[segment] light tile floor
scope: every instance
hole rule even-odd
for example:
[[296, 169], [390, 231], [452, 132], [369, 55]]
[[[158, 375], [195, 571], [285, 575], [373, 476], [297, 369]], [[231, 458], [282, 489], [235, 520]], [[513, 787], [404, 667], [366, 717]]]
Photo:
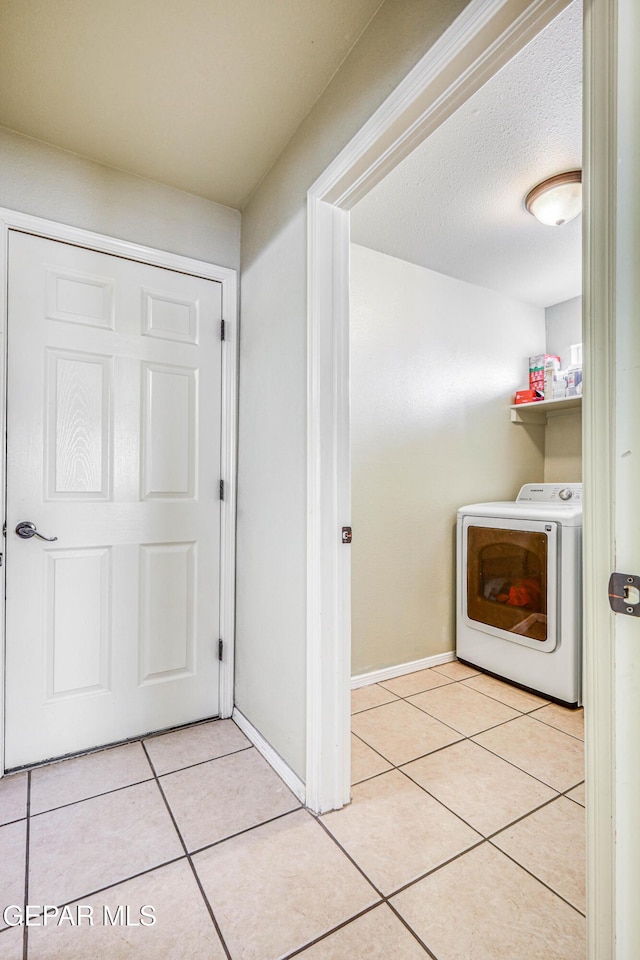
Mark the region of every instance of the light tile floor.
[[0, 959], [5, 960], [278, 960], [295, 956], [305, 960], [550, 960], [584, 960], [584, 801], [581, 711], [570, 712], [454, 662], [353, 691], [353, 800], [350, 806], [317, 819], [306, 811], [231, 721], [213, 721], [7, 777], [0, 781], [0, 906], [36, 907], [29, 926], [9, 926], [0, 918]]

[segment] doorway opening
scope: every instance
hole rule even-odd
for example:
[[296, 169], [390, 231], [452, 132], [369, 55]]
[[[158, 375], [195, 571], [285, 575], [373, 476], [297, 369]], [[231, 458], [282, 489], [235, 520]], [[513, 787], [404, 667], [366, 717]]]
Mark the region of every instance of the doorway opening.
[[[348, 355], [348, 283], [349, 211], [388, 172], [568, 4], [536, 2], [514, 8], [496, 3], [470, 4], [440, 42], [436, 44], [308, 191], [308, 326], [307, 753], [306, 799], [316, 812], [336, 808], [349, 801], [350, 562], [339, 531], [350, 519]], [[585, 377], [597, 363], [600, 374], [584, 401], [585, 478], [588, 482], [587, 513], [589, 539], [585, 541], [585, 686], [591, 707], [587, 745], [587, 769], [598, 773], [588, 784], [589, 803], [587, 809], [590, 957], [613, 956], [615, 864], [615, 754], [613, 750], [614, 689], [613, 656], [616, 628], [600, 588], [614, 567], [614, 514], [601, 506], [610, 501], [615, 469], [610, 435], [616, 354], [614, 350], [616, 269], [616, 171], [618, 151], [615, 126], [617, 58], [616, 1], [587, 9], [585, 16], [585, 183], [588, 198], [584, 214], [585, 254], [584, 297]]]
[[[556, 877], [574, 871], [577, 885], [568, 898], [574, 909], [574, 930], [584, 926], [584, 784], [581, 712], [550, 704], [550, 697], [576, 704], [581, 638], [573, 608], [579, 609], [579, 592], [559, 598], [556, 586], [575, 591], [575, 572], [559, 565], [576, 540], [576, 529], [530, 518], [469, 517], [456, 545], [456, 513], [463, 504], [514, 500], [524, 483], [561, 482], [561, 487], [581, 482], [581, 417], [578, 399], [547, 422], [512, 421], [509, 408], [516, 392], [529, 386], [529, 356], [556, 352], [557, 341], [564, 338], [562, 368], [570, 363], [569, 346], [582, 341], [581, 219], [559, 228], [539, 224], [523, 207], [530, 185], [561, 169], [582, 167], [582, 10], [574, 2], [351, 209], [350, 341], [352, 510], [351, 627], [352, 653], [352, 802], [358, 807], [392, 789], [402, 790], [406, 778], [484, 836], [509, 849], [520, 867], [542, 880], [540, 866], [504, 844], [502, 834], [513, 820], [522, 820], [513, 833], [535, 829], [551, 863], [561, 846], [551, 838], [557, 818], [561, 833], [575, 838], [568, 864], [558, 860], [548, 886], [565, 901]], [[552, 764], [544, 769], [522, 753], [511, 752], [513, 737], [523, 731]], [[457, 881], [462, 890], [472, 871], [462, 853]], [[561, 755], [568, 774], [559, 780], [550, 768]], [[469, 608], [456, 603], [456, 571]], [[541, 782], [556, 793], [533, 798]], [[526, 782], [533, 790], [526, 801], [516, 797]], [[465, 664], [447, 662], [455, 649]], [[542, 815], [528, 805], [549, 806]]]
[[[352, 523], [352, 675], [357, 685], [430, 666], [455, 648], [456, 551], [453, 533], [458, 509], [464, 504], [514, 500], [523, 483], [581, 483], [581, 384], [566, 386], [573, 354], [582, 350], [581, 217], [559, 227], [541, 224], [527, 212], [523, 201], [531, 186], [557, 169], [582, 167], [582, 12], [580, 2], [571, 4], [350, 210], [351, 242], [350, 311]], [[529, 387], [530, 357], [561, 354], [560, 371], [550, 370], [543, 406], [513, 406], [515, 395]], [[523, 607], [494, 603], [493, 616], [516, 616]]]

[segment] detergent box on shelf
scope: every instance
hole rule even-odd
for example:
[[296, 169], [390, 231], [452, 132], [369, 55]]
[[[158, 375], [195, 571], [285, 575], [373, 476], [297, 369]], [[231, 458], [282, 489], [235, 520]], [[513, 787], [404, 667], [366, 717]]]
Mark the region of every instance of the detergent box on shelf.
[[529, 385], [530, 389], [539, 391], [545, 397], [545, 377], [549, 383], [549, 379], [553, 377], [553, 371], [560, 369], [560, 357], [555, 355], [542, 354], [529, 357]]
[[533, 389], [521, 390], [516, 392], [514, 402], [515, 404], [528, 403], [544, 399], [543, 395], [540, 391]]

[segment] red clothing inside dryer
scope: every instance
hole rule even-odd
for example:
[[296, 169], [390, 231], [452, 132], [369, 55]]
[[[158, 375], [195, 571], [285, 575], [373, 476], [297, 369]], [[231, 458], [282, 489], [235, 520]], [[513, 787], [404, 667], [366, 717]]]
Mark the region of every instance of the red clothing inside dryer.
[[524, 579], [510, 584], [507, 593], [502, 593], [497, 596], [497, 601], [506, 604], [536, 611], [540, 611], [541, 607], [541, 591], [539, 583], [534, 579]]

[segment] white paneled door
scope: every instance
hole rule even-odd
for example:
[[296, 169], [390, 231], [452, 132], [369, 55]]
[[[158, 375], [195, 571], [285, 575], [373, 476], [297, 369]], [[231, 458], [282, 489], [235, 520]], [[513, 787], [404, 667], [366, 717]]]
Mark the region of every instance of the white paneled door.
[[[11, 768], [218, 714], [219, 565], [220, 561], [221, 285], [216, 282], [13, 231], [9, 234], [6, 569], [6, 768]], [[20, 538], [15, 528], [27, 521], [44, 537]]]

